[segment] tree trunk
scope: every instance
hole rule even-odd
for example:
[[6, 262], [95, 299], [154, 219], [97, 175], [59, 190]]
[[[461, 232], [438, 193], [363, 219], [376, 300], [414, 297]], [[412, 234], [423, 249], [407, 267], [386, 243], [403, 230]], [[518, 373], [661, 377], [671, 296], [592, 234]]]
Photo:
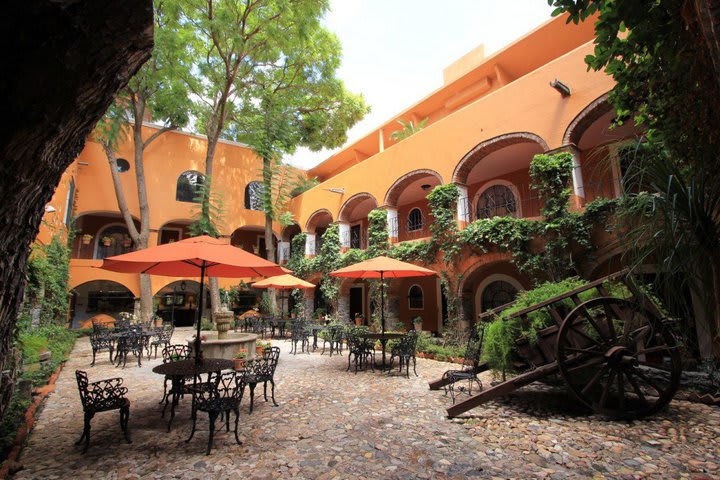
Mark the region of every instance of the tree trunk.
[[[26, 263], [30, 246], [37, 234], [46, 203], [50, 200], [62, 174], [80, 152], [87, 136], [106, 110], [115, 94], [150, 56], [153, 42], [152, 5], [151, 0], [129, 0], [125, 2], [102, 2], [79, 0], [74, 2], [58, 1], [11, 2], [3, 6], [3, 14], [0, 18], [0, 37], [5, 48], [2, 62], [3, 70], [12, 74], [0, 76], [0, 89], [3, 93], [5, 117], [12, 120], [0, 133], [0, 371], [4, 370], [13, 338], [13, 331], [24, 288]], [[2, 380], [0, 398], [5, 399], [13, 384]]]
[[149, 274], [140, 274], [140, 314], [143, 322], [151, 322], [154, 314], [153, 307], [153, 298], [151, 278]]

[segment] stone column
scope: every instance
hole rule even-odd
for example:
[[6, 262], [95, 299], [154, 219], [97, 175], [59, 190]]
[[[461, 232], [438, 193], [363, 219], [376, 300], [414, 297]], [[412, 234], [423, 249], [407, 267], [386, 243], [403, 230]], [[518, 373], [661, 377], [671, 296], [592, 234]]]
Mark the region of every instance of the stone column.
[[387, 217], [388, 239], [391, 243], [395, 243], [398, 241], [399, 235], [398, 210], [394, 207], [385, 207], [387, 213]]
[[457, 203], [457, 215], [458, 227], [461, 229], [468, 225], [470, 222], [470, 207], [468, 195], [468, 190], [466, 185], [458, 183], [455, 183], [456, 188], [458, 189], [459, 195]]
[[580, 205], [584, 204], [585, 192], [582, 171], [580, 160], [580, 151], [576, 147], [572, 146], [568, 150], [572, 155], [573, 168], [572, 173], [573, 193], [580, 203]]
[[350, 249], [351, 245], [350, 236], [350, 225], [348, 222], [340, 221], [338, 222], [339, 230], [339, 235], [341, 246], [341, 252], [345, 252]]
[[350, 298], [348, 294], [340, 294], [338, 300], [338, 308], [337, 315], [340, 322], [347, 323], [348, 321], [352, 321], [352, 319], [349, 320]]
[[289, 260], [290, 246], [290, 242], [280, 241], [277, 248], [278, 254], [277, 256], [279, 263], [285, 263]]
[[305, 256], [308, 257], [313, 257], [318, 253], [315, 251], [316, 245], [316, 233], [306, 233]]

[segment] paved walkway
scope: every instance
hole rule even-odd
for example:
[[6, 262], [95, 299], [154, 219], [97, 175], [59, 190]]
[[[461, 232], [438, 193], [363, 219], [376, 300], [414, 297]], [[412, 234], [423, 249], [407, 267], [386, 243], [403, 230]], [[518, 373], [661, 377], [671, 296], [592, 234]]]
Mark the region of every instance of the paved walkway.
[[[276, 376], [278, 408], [257, 398], [254, 413], [248, 416], [245, 398], [240, 426], [241, 446], [235, 445], [233, 435], [219, 430], [211, 456], [206, 456], [207, 416], [198, 417], [198, 432], [190, 443], [185, 444], [190, 428], [188, 398], [181, 402], [172, 432], [167, 434], [158, 403], [161, 396], [163, 379], [150, 371], [160, 360], [145, 360], [142, 367], [113, 368], [103, 354], [94, 368], [89, 368], [91, 355], [87, 338], [80, 339], [37, 423], [20, 460], [26, 468], [15, 476], [24, 479], [112, 479], [151, 478], [211, 479], [240, 478], [252, 479], [399, 478], [720, 478], [720, 409], [675, 400], [668, 411], [644, 422], [610, 422], [577, 410], [565, 394], [528, 389], [505, 401], [488, 404], [473, 411], [474, 418], [450, 421], [443, 416], [449, 401], [442, 393], [427, 390], [427, 381], [442, 374], [449, 364], [418, 359], [418, 377], [407, 378], [369, 372], [345, 373], [347, 356], [289, 355], [290, 342], [276, 341], [282, 351]], [[73, 372], [78, 368], [87, 369], [91, 381], [121, 375], [133, 401], [130, 419], [133, 444], [124, 444], [117, 425], [117, 413], [98, 414], [94, 420], [90, 448], [84, 456], [74, 444], [82, 431], [82, 414]], [[176, 343], [189, 335], [186, 329], [176, 332]]]

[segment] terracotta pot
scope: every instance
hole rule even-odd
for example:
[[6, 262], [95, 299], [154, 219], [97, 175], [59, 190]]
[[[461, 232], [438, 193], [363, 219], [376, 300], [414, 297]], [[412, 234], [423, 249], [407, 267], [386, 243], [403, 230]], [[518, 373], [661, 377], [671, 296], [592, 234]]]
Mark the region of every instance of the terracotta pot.
[[105, 247], [109, 247], [110, 246], [112, 242], [109, 240], [102, 242]]
[[354, 320], [356, 326], [362, 326], [363, 322], [363, 319], [359, 317], [356, 317]]
[[422, 323], [413, 323], [415, 331], [420, 332], [422, 331]]
[[154, 326], [158, 328], [163, 326], [163, 319], [160, 317], [156, 318], [155, 318], [154, 322]]
[[232, 361], [234, 361], [234, 369], [236, 370], [240, 370], [244, 369], [245, 363], [245, 359], [243, 358], [236, 358]]
[[264, 347], [260, 346], [256, 346], [256, 356], [261, 357], [264, 355]]
[[92, 237], [83, 237], [82, 240], [82, 244], [85, 245], [89, 245], [92, 239]]
[[127, 248], [128, 247], [130, 247], [132, 242], [130, 241], [132, 240], [124, 240], [123, 242], [123, 246]]

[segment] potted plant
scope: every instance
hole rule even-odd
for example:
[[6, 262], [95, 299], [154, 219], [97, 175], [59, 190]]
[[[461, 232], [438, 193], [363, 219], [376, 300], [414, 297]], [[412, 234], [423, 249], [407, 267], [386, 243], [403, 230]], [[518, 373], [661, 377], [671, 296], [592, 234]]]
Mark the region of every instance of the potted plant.
[[256, 340], [256, 356], [261, 357], [263, 356], [265, 348], [271, 347], [269, 342], [264, 342], [260, 340]]
[[169, 361], [172, 362], [179, 361], [182, 359], [181, 355], [177, 353], [174, 353], [169, 356]]
[[111, 246], [113, 241], [111, 237], [107, 236], [103, 236], [101, 239], [102, 243], [105, 247], [107, 247]]
[[233, 359], [234, 363], [234, 369], [236, 370], [240, 370], [244, 369], [245, 365], [245, 361], [247, 356], [247, 350], [243, 349], [240, 349]]
[[85, 245], [89, 245], [93, 238], [93, 235], [89, 234], [83, 234], [81, 238], [82, 238], [82, 244]]
[[132, 239], [128, 236], [130, 235], [124, 235], [123, 240], [123, 246], [126, 248], [130, 247], [132, 243]]
[[154, 327], [158, 328], [163, 326], [163, 318], [157, 315], [153, 315], [153, 319]]
[[364, 318], [362, 314], [356, 314], [355, 317], [354, 321], [356, 326], [362, 326], [363, 324]]
[[423, 330], [422, 329], [423, 320], [421, 317], [417, 316], [412, 320], [415, 330], [419, 332]]

